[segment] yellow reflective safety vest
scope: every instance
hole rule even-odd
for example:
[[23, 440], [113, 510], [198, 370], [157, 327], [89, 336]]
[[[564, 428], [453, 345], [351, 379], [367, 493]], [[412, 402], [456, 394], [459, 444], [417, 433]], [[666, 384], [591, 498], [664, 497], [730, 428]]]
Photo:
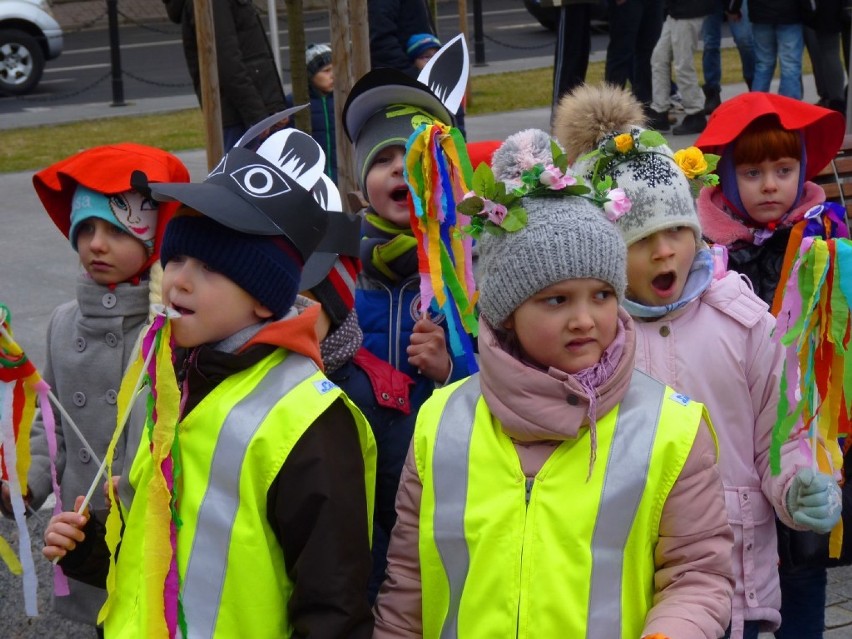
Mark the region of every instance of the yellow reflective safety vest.
[[[182, 473], [178, 515], [182, 523], [178, 532], [177, 559], [188, 638], [230, 637], [273, 638], [288, 637], [292, 634], [286, 608], [293, 586], [286, 574], [284, 556], [267, 519], [267, 492], [294, 446], [312, 423], [338, 398], [343, 398], [352, 412], [358, 428], [366, 473], [368, 529], [372, 529], [376, 450], [370, 426], [338, 386], [329, 381], [309, 358], [279, 349], [255, 365], [225, 379], [178, 424]], [[145, 568], [154, 558], [143, 556], [144, 524], [148, 487], [154, 469], [147, 445], [142, 442], [130, 469], [129, 481], [135, 492], [132, 509], [122, 504], [125, 526], [118, 554], [116, 588], [104, 628], [107, 637], [153, 637], [147, 620], [153, 615], [163, 616], [162, 601], [146, 601]]]
[[587, 428], [577, 438], [560, 443], [533, 480], [524, 476], [516, 450], [481, 396], [478, 374], [435, 393], [420, 410], [414, 436], [415, 459], [423, 487], [419, 521], [419, 549], [422, 585], [423, 638], [436, 639], [514, 637], [544, 639], [639, 639], [654, 596], [654, 554], [663, 506], [690, 452], [702, 417], [708, 419], [703, 406], [636, 370], [621, 404], [597, 421], [597, 458], [589, 478], [590, 438]]

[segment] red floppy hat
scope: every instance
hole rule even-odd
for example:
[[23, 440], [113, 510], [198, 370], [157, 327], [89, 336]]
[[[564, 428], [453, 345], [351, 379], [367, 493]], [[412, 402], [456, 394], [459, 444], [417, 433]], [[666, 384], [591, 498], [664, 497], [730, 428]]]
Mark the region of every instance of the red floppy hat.
[[762, 116], [774, 116], [785, 131], [802, 131], [806, 150], [807, 164], [805, 170], [805, 179], [810, 179], [826, 166], [836, 155], [842, 144], [845, 132], [845, 119], [838, 112], [779, 95], [760, 92], [747, 92], [726, 101], [713, 112], [705, 129], [694, 144], [703, 151], [721, 155], [725, 147], [739, 136], [752, 123]]

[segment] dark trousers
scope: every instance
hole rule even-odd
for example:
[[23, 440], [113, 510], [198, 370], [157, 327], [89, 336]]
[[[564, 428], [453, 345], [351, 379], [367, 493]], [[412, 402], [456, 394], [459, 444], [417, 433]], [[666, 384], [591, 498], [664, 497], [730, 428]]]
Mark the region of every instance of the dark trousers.
[[629, 82], [636, 98], [648, 106], [651, 102], [652, 97], [651, 78], [651, 55], [661, 33], [664, 17], [664, 0], [625, 0], [620, 4], [615, 0], [609, 0], [609, 19], [610, 39], [607, 51], [605, 71], [605, 81], [623, 87]]
[[782, 624], [775, 634], [775, 639], [822, 639], [825, 620], [827, 573], [826, 569], [821, 567], [794, 567], [786, 566], [782, 563], [779, 568], [782, 601], [781, 610]]
[[584, 82], [588, 66], [591, 42], [591, 31], [590, 26], [591, 4], [572, 4], [561, 6], [560, 15], [554, 58], [553, 77], [553, 106], [557, 105], [562, 96]]

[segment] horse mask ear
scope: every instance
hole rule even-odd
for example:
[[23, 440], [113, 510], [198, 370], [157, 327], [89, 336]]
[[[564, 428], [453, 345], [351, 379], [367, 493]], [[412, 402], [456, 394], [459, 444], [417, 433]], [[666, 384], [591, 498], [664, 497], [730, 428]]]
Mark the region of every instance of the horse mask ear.
[[459, 34], [443, 46], [428, 62], [417, 77], [418, 81], [427, 86], [441, 101], [451, 113], [456, 113], [460, 106], [466, 90], [469, 76], [469, 56], [466, 42], [463, 35]]

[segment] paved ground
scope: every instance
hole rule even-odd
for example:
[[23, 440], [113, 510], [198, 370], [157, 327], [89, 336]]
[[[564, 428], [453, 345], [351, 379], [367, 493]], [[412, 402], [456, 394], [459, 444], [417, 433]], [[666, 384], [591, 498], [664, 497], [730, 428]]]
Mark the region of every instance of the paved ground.
[[[31, 185], [31, 172], [0, 174], [0, 191], [3, 195], [3, 232], [0, 236], [0, 257], [3, 275], [0, 279], [0, 297], [15, 313], [13, 325], [17, 338], [38, 366], [44, 363], [43, 339], [49, 314], [55, 306], [71, 297], [76, 269], [74, 254], [43, 213]], [[29, 528], [39, 573], [41, 616], [28, 620], [24, 615], [19, 581], [0, 566], [0, 639], [87, 638], [96, 636], [91, 629], [63, 620], [51, 612], [49, 563], [39, 560], [40, 540], [49, 512], [43, 508], [30, 522]], [[825, 639], [852, 639], [852, 567], [830, 569]], [[510, 113], [467, 117], [470, 140], [502, 139], [513, 132], [528, 127], [549, 128], [549, 109], [534, 109]], [[90, 104], [29, 114], [25, 121], [17, 120], [14, 125], [21, 126], [49, 125], [94, 117], [118, 115], [108, 104]], [[196, 106], [194, 95], [186, 95], [171, 100], [137, 100], [133, 106], [121, 110], [121, 114], [158, 112]], [[62, 21], [91, 19], [102, 5], [99, 1], [56, 6]], [[552, 60], [547, 57], [514, 60], [499, 67], [473, 68], [473, 73], [507, 71], [548, 65]], [[188, 166], [195, 180], [202, 179], [206, 171], [205, 152], [198, 150], [178, 154]], [[17, 546], [17, 535], [11, 522], [0, 520], [0, 534]], [[681, 148], [693, 142], [695, 136], [669, 137], [672, 147]], [[727, 99], [747, 89], [743, 84], [723, 87], [723, 98]], [[806, 101], [815, 101], [812, 76], [805, 77]], [[761, 639], [772, 637], [766, 633]]]

